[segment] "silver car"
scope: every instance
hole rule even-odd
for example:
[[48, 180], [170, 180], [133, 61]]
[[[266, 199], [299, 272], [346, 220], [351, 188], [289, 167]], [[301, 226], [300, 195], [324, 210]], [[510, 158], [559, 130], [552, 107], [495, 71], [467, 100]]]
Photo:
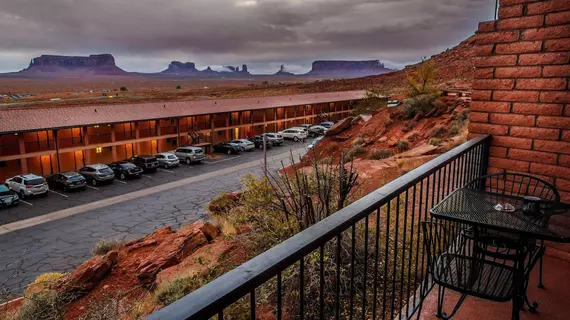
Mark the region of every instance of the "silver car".
[[178, 167], [180, 163], [180, 161], [178, 157], [173, 153], [168, 153], [164, 152], [166, 153], [159, 153], [155, 155], [155, 156], [158, 161], [160, 167], [169, 168], [174, 167]]
[[27, 196], [46, 195], [49, 190], [48, 184], [43, 177], [33, 174], [22, 174], [6, 180], [5, 183], [9, 189], [19, 194], [21, 199], [25, 199]]
[[174, 153], [179, 159], [183, 161], [187, 164], [189, 165], [192, 163], [196, 162], [198, 163], [202, 161], [206, 158], [205, 154], [202, 148], [196, 147], [189, 146], [185, 147], [181, 147], [175, 150]]
[[242, 151], [250, 151], [255, 149], [255, 144], [252, 142], [246, 139], [238, 139], [230, 141], [230, 143], [238, 144], [242, 149]]
[[263, 136], [264, 134], [267, 138], [266, 140], [274, 146], [283, 144], [284, 142], [283, 136], [281, 134], [277, 133], [265, 133], [261, 135]]
[[91, 183], [94, 186], [100, 183], [108, 182], [111, 183], [115, 178], [115, 174], [113, 170], [108, 166], [104, 164], [91, 164], [93, 165], [88, 165], [78, 170], [79, 173], [85, 177], [87, 181]]

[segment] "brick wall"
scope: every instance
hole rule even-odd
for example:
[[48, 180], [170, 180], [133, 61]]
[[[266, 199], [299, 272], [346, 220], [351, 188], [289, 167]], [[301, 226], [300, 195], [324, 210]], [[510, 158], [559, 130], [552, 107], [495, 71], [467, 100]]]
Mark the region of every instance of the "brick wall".
[[473, 135], [486, 133], [493, 135], [488, 172], [515, 171], [539, 176], [552, 183], [558, 188], [565, 202], [570, 202], [570, 0], [500, 0], [499, 20], [479, 23], [477, 39], [476, 71], [473, 86], [473, 102], [471, 108], [469, 131]]

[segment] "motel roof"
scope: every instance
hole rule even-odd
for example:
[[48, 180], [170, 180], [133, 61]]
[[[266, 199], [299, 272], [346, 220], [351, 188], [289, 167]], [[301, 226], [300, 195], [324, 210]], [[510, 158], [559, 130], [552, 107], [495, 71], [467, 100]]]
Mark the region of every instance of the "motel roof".
[[119, 104], [38, 108], [0, 109], [0, 133], [20, 132], [94, 125], [126, 122], [151, 120], [200, 115], [229, 112], [255, 110], [269, 108], [306, 105], [362, 99], [365, 91], [346, 91], [344, 92], [334, 92], [250, 98], [186, 101], [131, 104]]

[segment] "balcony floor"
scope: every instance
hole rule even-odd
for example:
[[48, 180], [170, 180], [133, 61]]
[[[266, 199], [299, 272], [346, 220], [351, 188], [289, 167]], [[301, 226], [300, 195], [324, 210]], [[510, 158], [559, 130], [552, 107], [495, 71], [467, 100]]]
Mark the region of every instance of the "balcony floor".
[[[537, 313], [533, 314], [526, 311], [520, 311], [521, 320], [565, 320], [570, 319], [570, 246], [547, 247], [546, 255], [544, 259], [544, 290], [536, 287], [538, 279], [538, 264], [532, 272], [529, 288], [529, 297], [539, 302]], [[506, 320], [511, 319], [512, 302], [500, 303], [480, 299], [472, 297], [468, 297], [455, 315], [451, 320]], [[425, 299], [420, 317], [423, 320], [438, 320], [435, 314], [437, 310], [437, 287], [434, 287], [430, 293]], [[448, 289], [443, 311], [451, 312], [460, 295]]]

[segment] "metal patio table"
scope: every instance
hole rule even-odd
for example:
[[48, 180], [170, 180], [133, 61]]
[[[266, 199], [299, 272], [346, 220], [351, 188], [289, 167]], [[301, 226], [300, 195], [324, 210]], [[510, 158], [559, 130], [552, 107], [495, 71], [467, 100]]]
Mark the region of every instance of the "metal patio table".
[[[570, 205], [556, 202], [544, 202], [541, 206], [541, 214], [534, 216], [527, 215], [522, 212], [523, 198], [466, 188], [460, 188], [455, 190], [430, 210], [432, 217], [443, 220], [448, 220], [473, 227], [477, 230], [494, 230], [503, 232], [518, 238], [521, 243], [529, 243], [529, 241], [543, 240], [562, 243], [570, 243]], [[519, 268], [520, 273], [518, 279], [524, 280], [517, 284], [519, 295], [518, 306], [524, 306], [523, 298], [528, 303], [525, 285], [530, 269], [525, 276], [525, 268], [522, 262]], [[497, 203], [508, 203], [514, 206], [515, 210], [511, 212], [498, 211], [494, 208]]]

